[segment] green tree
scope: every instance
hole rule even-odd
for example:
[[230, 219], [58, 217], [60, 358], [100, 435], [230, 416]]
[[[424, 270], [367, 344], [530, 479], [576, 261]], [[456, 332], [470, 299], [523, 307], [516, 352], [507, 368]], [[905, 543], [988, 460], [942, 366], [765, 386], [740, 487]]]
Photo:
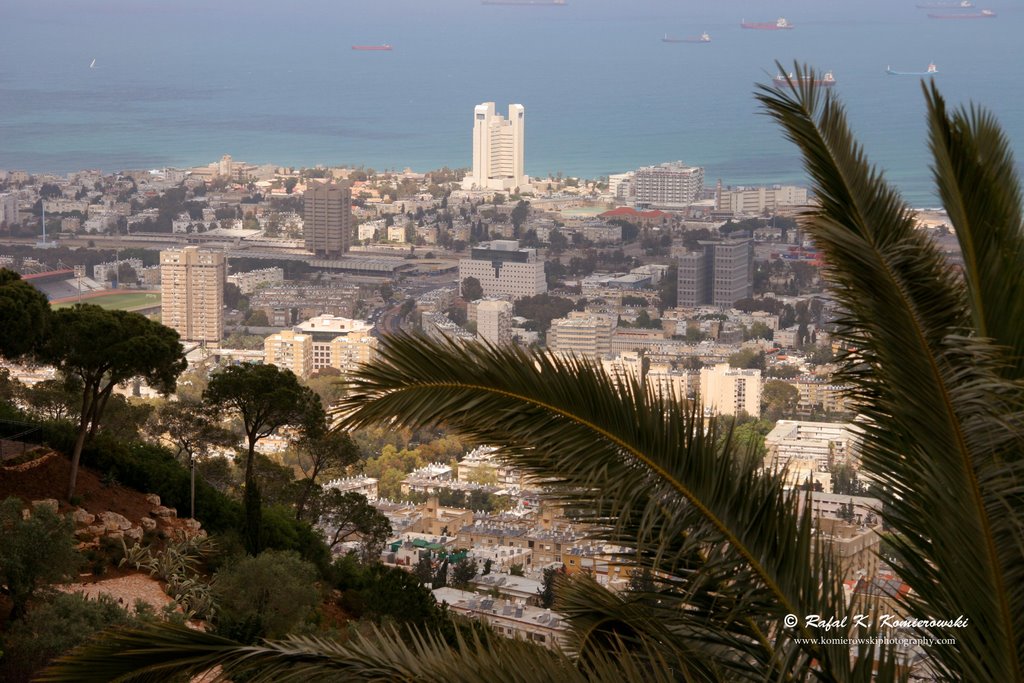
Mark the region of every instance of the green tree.
[[[496, 639], [444, 647], [437, 635], [407, 646], [396, 632], [351, 639], [340, 656], [337, 645], [308, 641], [226, 650], [224, 642], [169, 625], [154, 632], [115, 634], [77, 654], [77, 667], [58, 670], [62, 680], [102, 681], [158, 662], [167, 671], [196, 673], [216, 662], [226, 672], [288, 670], [353, 678], [458, 676], [572, 681], [747, 680], [896, 681], [910, 674], [891, 647], [874, 644], [886, 631], [873, 622], [843, 632], [868, 641], [851, 648], [846, 638], [825, 638], [798, 615], [848, 616], [841, 574], [781, 476], [730, 450], [715, 420], [639, 389], [619, 393], [603, 371], [586, 361], [554, 359], [515, 350], [445, 345], [431, 339], [385, 338], [383, 359], [358, 374], [345, 406], [345, 427], [381, 421], [391, 425], [443, 424], [477, 442], [505, 444], [505, 452], [525, 474], [557, 481], [557, 497], [601, 525], [601, 540], [630, 549], [632, 568], [659, 576], [658, 600], [638, 604], [585, 578], [567, 582], [557, 602], [566, 618], [575, 658]], [[761, 89], [759, 100], [801, 150], [818, 204], [801, 214], [801, 226], [813, 239], [827, 266], [824, 272], [845, 318], [835, 336], [853, 350], [839, 360], [840, 374], [865, 425], [861, 447], [862, 468], [877, 485], [893, 568], [912, 590], [900, 600], [914, 638], [953, 639], [957, 645], [925, 648], [923, 658], [931, 677], [952, 681], [1024, 681], [1024, 492], [1024, 433], [1019, 416], [1024, 400], [1024, 242], [1020, 182], [1005, 137], [990, 115], [976, 107], [949, 112], [933, 84], [926, 92], [936, 183], [962, 249], [963, 265], [957, 271], [917, 225], [915, 216], [855, 143], [835, 94], [813, 85], [814, 75], [797, 65], [794, 87]], [[531, 661], [530, 671], [508, 673], [508, 661]], [[377, 656], [386, 641], [388, 654], [385, 674]], [[936, 615], [962, 616], [963, 629]]]
[[47, 338], [50, 324], [50, 309], [46, 297], [39, 291], [23, 280], [19, 274], [10, 270], [0, 268], [0, 319], [3, 323], [0, 327], [0, 357], [16, 358], [35, 352], [43, 341]]
[[360, 557], [364, 563], [369, 563], [378, 559], [385, 542], [391, 533], [391, 526], [388, 518], [371, 505], [363, 494], [352, 492], [341, 492], [335, 489], [327, 489], [318, 498], [316, 508], [318, 515], [318, 526], [326, 532], [328, 545], [332, 550], [342, 543], [354, 537], [359, 539], [361, 547]]
[[744, 348], [739, 351], [729, 356], [728, 362], [731, 367], [746, 369], [765, 369], [765, 355], [764, 351], [756, 348]]
[[44, 585], [63, 580], [78, 568], [80, 557], [75, 548], [70, 524], [49, 509], [35, 508], [27, 518], [23, 517], [21, 500], [10, 496], [0, 503], [0, 592], [8, 596], [12, 604], [12, 618], [19, 618], [24, 614], [27, 603]]
[[217, 607], [217, 632], [250, 642], [263, 638], [282, 637], [311, 616], [319, 604], [320, 596], [316, 586], [317, 574], [315, 566], [302, 560], [293, 552], [267, 550], [254, 557], [245, 557], [215, 574], [214, 591]]
[[788, 382], [775, 379], [770, 379], [764, 383], [761, 398], [762, 413], [765, 419], [772, 421], [784, 419], [793, 419], [800, 396], [799, 390]]
[[305, 477], [305, 482], [296, 507], [296, 518], [301, 520], [308, 501], [316, 486], [316, 480], [322, 473], [331, 472], [338, 474], [350, 465], [355, 464], [359, 459], [358, 447], [349, 434], [341, 431], [329, 431], [331, 432], [316, 433], [300, 442], [298, 464]]
[[82, 387], [75, 377], [44, 380], [19, 391], [20, 396], [24, 401], [31, 413], [43, 419], [56, 420], [75, 419], [81, 406]]
[[456, 588], [462, 590], [468, 589], [470, 582], [477, 576], [477, 566], [475, 561], [468, 558], [463, 558], [456, 563], [452, 569], [452, 576], [451, 585]]
[[461, 291], [462, 298], [467, 301], [475, 301], [483, 298], [484, 294], [480, 280], [474, 277], [467, 277], [462, 280]]
[[311, 390], [301, 385], [295, 375], [289, 370], [272, 365], [256, 365], [248, 363], [225, 368], [212, 376], [203, 397], [204, 402], [220, 414], [240, 417], [247, 446], [245, 458], [245, 480], [246, 544], [250, 553], [257, 554], [261, 548], [260, 494], [255, 474], [255, 451], [257, 443], [284, 426], [296, 427], [307, 437], [322, 433], [325, 425], [325, 415], [318, 396]]
[[66, 377], [72, 377], [83, 386], [79, 417], [78, 432], [71, 456], [71, 469], [68, 490], [68, 499], [74, 495], [80, 456], [86, 440], [95, 433], [115, 387], [134, 378], [144, 379], [151, 387], [165, 394], [174, 391], [177, 377], [187, 366], [177, 332], [136, 313], [103, 309], [97, 306], [79, 304], [73, 307], [56, 311], [52, 314], [52, 330], [39, 355], [43, 360], [53, 365]]
[[156, 423], [157, 430], [163, 440], [169, 441], [175, 450], [175, 457], [184, 462], [190, 469], [190, 517], [195, 518], [195, 477], [198, 460], [211, 448], [217, 446], [227, 447], [234, 443], [233, 435], [216, 422], [202, 403], [185, 398], [164, 403], [157, 412]]

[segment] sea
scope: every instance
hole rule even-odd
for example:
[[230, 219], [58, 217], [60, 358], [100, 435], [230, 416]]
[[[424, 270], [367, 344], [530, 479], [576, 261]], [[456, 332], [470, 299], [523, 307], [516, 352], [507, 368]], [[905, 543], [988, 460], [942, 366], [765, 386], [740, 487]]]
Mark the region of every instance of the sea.
[[[706, 168], [707, 184], [745, 185], [807, 182], [796, 150], [754, 101], [755, 88], [798, 61], [834, 73], [851, 125], [870, 158], [913, 206], [935, 206], [920, 76], [887, 76], [886, 69], [923, 72], [930, 61], [939, 66], [934, 82], [952, 104], [987, 106], [1001, 122], [1019, 157], [1024, 154], [1024, 5], [1016, 0], [976, 0], [977, 8], [996, 11], [995, 19], [933, 20], [911, 0], [569, 0], [563, 5], [490, 5], [472, 0], [6, 0], [0, 4], [0, 169], [60, 173], [95, 168], [105, 170], [200, 166], [229, 153], [235, 160], [284, 166], [345, 165], [396, 170], [470, 166], [472, 109], [479, 102], [522, 103], [526, 110], [526, 172], [596, 178], [674, 159]], [[783, 16], [795, 27], [787, 31], [743, 30], [740, 21], [772, 22]], [[695, 37], [706, 31], [711, 43], [666, 43], [661, 39]], [[354, 51], [352, 45], [392, 45], [392, 51]]]

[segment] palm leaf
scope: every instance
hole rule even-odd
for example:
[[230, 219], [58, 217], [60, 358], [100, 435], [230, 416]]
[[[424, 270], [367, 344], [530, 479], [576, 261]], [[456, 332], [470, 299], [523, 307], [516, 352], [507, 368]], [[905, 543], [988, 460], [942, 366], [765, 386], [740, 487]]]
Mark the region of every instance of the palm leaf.
[[1024, 267], [1024, 238], [1020, 181], [1006, 137], [991, 114], [974, 106], [951, 114], [933, 82], [925, 91], [930, 123], [930, 144], [935, 160], [933, 169], [937, 187], [960, 244], [975, 333], [979, 336], [991, 338], [1013, 352], [1004, 370], [1004, 377], [1024, 378]]
[[627, 653], [592, 658], [584, 668], [577, 668], [567, 656], [521, 640], [491, 638], [475, 633], [470, 640], [460, 637], [453, 648], [436, 636], [415, 633], [405, 639], [393, 629], [375, 630], [367, 636], [356, 635], [347, 643], [295, 636], [248, 647], [221, 637], [162, 622], [142, 629], [110, 631], [47, 669], [38, 680], [73, 683], [162, 683], [177, 677], [212, 675], [211, 681], [230, 681], [236, 675], [254, 683], [352, 681], [445, 681], [475, 683], [485, 680], [501, 683], [584, 683], [588, 681], [658, 683], [676, 680], [668, 669], [652, 671]]
[[[673, 592], [662, 597], [673, 605], [669, 625], [675, 639], [660, 642], [683, 659], [703, 643], [708, 670], [728, 669], [733, 676], [762, 675], [791, 661], [780, 653], [793, 649], [792, 633], [778, 626], [785, 614], [844, 614], [842, 587], [828, 563], [814, 566], [809, 517], [802, 517], [777, 475], [761, 473], [753, 461], [722, 450], [716, 422], [705, 428], [701, 415], [632, 382], [617, 384], [598, 367], [583, 359], [560, 359], [511, 347], [465, 344], [414, 336], [393, 336], [382, 340], [378, 361], [359, 370], [349, 384], [339, 415], [345, 429], [383, 422], [406, 426], [443, 423], [451, 430], [477, 443], [502, 444], [501, 455], [527, 474], [547, 482], [554, 500], [577, 512], [581, 520], [596, 527], [599, 538], [625, 547], [637, 564], [665, 577], [674, 584]], [[845, 680], [849, 671], [849, 649], [808, 643], [799, 646], [824, 665], [826, 679]], [[650, 629], [635, 623], [628, 630], [642, 634]], [[814, 639], [816, 632], [802, 630], [801, 638]]]
[[[973, 300], [1009, 307], [1002, 297], [991, 294], [1002, 283], [984, 282], [984, 270], [1002, 244], [1012, 244], [1012, 227], [994, 231], [992, 217], [1008, 215], [1014, 191], [975, 189], [972, 196], [994, 198], [991, 202], [966, 201], [950, 215], [961, 213], [962, 242], [976, 245], [971, 285], [965, 286], [925, 234], [916, 228], [913, 213], [867, 159], [850, 134], [843, 109], [831, 95], [803, 85], [791, 91], [762, 87], [758, 98], [801, 150], [820, 205], [803, 216], [801, 222], [825, 256], [829, 283], [846, 312], [839, 335], [852, 349], [844, 358], [841, 378], [852, 385], [855, 404], [866, 420], [862, 467], [879, 483], [887, 522], [895, 529], [896, 569], [917, 593], [904, 607], [922, 619], [951, 619], [962, 614], [970, 620], [970, 629], [923, 627], [922, 636], [957, 639], [957, 647], [939, 646], [930, 650], [942, 674], [960, 680], [1022, 680], [1024, 636], [1024, 577], [1020, 454], [1024, 448], [1021, 427], [1021, 386], [1004, 378], [1004, 372], [1019, 361], [1020, 348], [1008, 349], [984, 336], [973, 325], [1004, 313], [974, 311]], [[1001, 182], [995, 177], [965, 177], [963, 138], [944, 139], [951, 162], [937, 160], [945, 195], [969, 195], [959, 184]], [[1007, 158], [984, 118], [980, 159]], [[1000, 233], [997, 237], [974, 234], [984, 229]], [[1007, 328], [989, 325], [989, 334]]]

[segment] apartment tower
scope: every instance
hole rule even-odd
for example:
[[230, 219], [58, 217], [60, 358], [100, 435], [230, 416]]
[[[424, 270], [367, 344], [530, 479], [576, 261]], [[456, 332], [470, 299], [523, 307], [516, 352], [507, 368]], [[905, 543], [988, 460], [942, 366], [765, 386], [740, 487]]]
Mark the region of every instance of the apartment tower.
[[524, 161], [524, 140], [525, 108], [520, 104], [510, 104], [507, 119], [496, 113], [494, 101], [476, 105], [474, 111], [472, 172], [463, 179], [463, 190], [496, 190], [513, 191], [517, 188], [524, 189], [529, 185], [529, 179], [525, 172]]
[[160, 252], [161, 294], [161, 319], [163, 324], [177, 331], [184, 342], [197, 342], [207, 346], [219, 346], [223, 335], [223, 319], [225, 272], [225, 258], [223, 253], [204, 250], [191, 246], [178, 250], [165, 250]]
[[340, 183], [313, 184], [304, 193], [304, 232], [305, 249], [319, 256], [337, 258], [349, 250], [352, 236], [351, 197], [350, 185], [346, 182]]

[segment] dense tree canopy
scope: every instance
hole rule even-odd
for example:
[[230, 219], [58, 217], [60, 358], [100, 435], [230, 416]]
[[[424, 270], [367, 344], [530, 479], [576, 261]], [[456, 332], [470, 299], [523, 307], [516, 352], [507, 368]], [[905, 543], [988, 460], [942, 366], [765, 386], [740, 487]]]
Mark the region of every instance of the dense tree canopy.
[[34, 352], [47, 335], [49, 327], [49, 305], [45, 296], [21, 278], [18, 273], [0, 267], [0, 322], [0, 357], [16, 358]]

